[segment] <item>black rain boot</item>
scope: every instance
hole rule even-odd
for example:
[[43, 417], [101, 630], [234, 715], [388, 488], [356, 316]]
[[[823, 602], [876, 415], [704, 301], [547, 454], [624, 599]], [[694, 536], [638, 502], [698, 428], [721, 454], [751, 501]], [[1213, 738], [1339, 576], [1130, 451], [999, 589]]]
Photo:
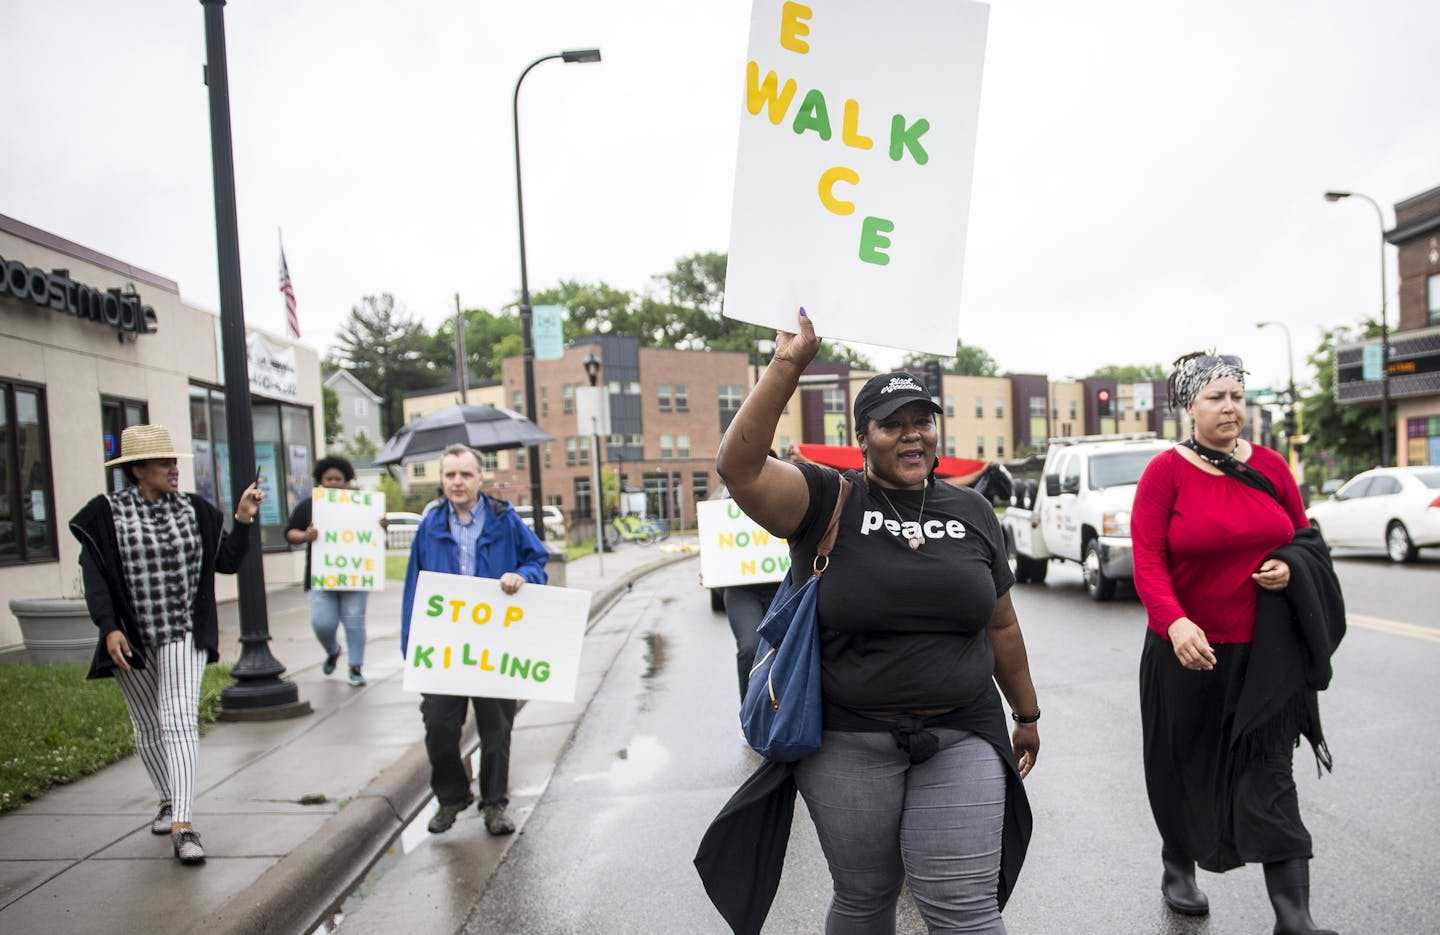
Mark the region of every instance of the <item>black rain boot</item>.
[[1178, 857], [1166, 850], [1162, 849], [1163, 874], [1161, 888], [1165, 903], [1171, 910], [1184, 915], [1199, 916], [1208, 915], [1208, 898], [1198, 887], [1195, 880], [1195, 864], [1193, 860]]
[[1309, 907], [1309, 886], [1308, 859], [1298, 858], [1285, 861], [1264, 864], [1264, 873], [1267, 891], [1275, 911], [1276, 921], [1273, 931], [1275, 935], [1338, 935], [1334, 930], [1318, 928], [1311, 917]]

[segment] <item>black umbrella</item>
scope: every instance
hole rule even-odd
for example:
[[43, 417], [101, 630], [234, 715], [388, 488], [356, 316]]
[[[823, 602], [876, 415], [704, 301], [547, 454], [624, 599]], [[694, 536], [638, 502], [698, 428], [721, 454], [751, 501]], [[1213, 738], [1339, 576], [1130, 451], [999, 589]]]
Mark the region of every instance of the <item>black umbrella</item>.
[[528, 418], [510, 409], [485, 405], [456, 405], [424, 416], [403, 426], [387, 441], [375, 460], [377, 465], [408, 464], [438, 459], [448, 444], [463, 444], [481, 451], [494, 451], [521, 448], [552, 441], [553, 437], [542, 430]]

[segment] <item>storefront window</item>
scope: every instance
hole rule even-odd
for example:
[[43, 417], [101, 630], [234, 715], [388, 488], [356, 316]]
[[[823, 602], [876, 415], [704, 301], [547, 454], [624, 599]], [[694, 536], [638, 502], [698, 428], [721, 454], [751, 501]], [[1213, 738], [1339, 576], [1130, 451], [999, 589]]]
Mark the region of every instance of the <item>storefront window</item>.
[[[148, 424], [148, 405], [145, 401], [102, 395], [101, 400], [104, 459], [108, 461], [118, 456], [123, 430], [131, 426]], [[128, 484], [122, 466], [117, 465], [106, 470], [106, 493], [122, 489]]]
[[[265, 549], [287, 549], [283, 526], [291, 510], [309, 493], [313, 485], [312, 468], [315, 461], [313, 439], [313, 412], [308, 408], [252, 398], [252, 415], [256, 466], [261, 472], [265, 499], [260, 510], [261, 542]], [[191, 430], [196, 492], [217, 506], [225, 515], [230, 513], [229, 447], [226, 438], [225, 403], [222, 391], [194, 385], [190, 389]]]
[[57, 558], [53, 491], [51, 486], [48, 425], [43, 388], [38, 386], [0, 379], [0, 565], [53, 561]]

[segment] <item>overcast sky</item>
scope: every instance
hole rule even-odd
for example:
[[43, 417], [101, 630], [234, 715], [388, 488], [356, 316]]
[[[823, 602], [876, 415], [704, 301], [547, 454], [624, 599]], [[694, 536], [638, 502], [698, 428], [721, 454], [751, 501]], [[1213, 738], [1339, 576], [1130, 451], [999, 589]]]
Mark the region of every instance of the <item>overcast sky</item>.
[[[1210, 2], [995, 0], [991, 8], [961, 316], [962, 340], [986, 348], [1006, 370], [1078, 377], [1103, 364], [1161, 362], [1203, 345], [1243, 354], [1255, 384], [1285, 381], [1284, 335], [1255, 321], [1287, 323], [1300, 367], [1323, 327], [1352, 323], [1379, 310], [1378, 218], [1365, 202], [1324, 203], [1327, 188], [1366, 192], [1382, 204], [1390, 227], [1392, 203], [1440, 185], [1440, 4], [1432, 0], [1216, 0]], [[246, 320], [283, 334], [276, 230], [282, 227], [305, 341], [323, 351], [361, 296], [387, 291], [431, 327], [462, 303], [497, 310], [519, 292], [510, 94], [528, 61], [565, 48], [600, 46], [601, 65], [543, 64], [526, 79], [520, 103], [530, 286], [534, 291], [570, 277], [644, 291], [683, 254], [726, 250], [750, 6], [749, 0], [529, 0], [523, 3], [351, 0], [234, 1], [225, 7]], [[5, 0], [0, 6], [0, 212], [178, 281], [186, 302], [219, 310], [202, 9], [198, 0]], [[937, 296], [959, 287], [938, 270]], [[1391, 250], [1391, 323], [1397, 316]]]

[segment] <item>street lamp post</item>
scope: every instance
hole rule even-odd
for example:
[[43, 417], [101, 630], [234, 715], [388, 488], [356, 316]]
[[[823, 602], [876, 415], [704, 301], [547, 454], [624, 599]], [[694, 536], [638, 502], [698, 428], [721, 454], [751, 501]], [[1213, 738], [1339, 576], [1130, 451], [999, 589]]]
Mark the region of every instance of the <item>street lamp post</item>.
[[[1291, 338], [1291, 333], [1287, 325], [1282, 322], [1270, 321], [1263, 321], [1256, 324], [1257, 329], [1262, 329], [1266, 327], [1278, 327], [1282, 329], [1285, 335], [1288, 372], [1289, 376], [1287, 393], [1288, 403], [1287, 409], [1288, 415], [1286, 422], [1287, 449], [1292, 458], [1295, 450], [1294, 434], [1296, 430], [1297, 392], [1295, 381], [1293, 361], [1293, 348]], [[1295, 466], [1292, 459], [1292, 471]]]
[[1360, 192], [1327, 191], [1324, 196], [1327, 202], [1337, 202], [1346, 198], [1354, 197], [1369, 202], [1376, 212], [1379, 223], [1380, 276], [1381, 290], [1381, 333], [1382, 355], [1381, 368], [1382, 412], [1382, 440], [1381, 467], [1389, 467], [1391, 453], [1390, 430], [1390, 406], [1389, 375], [1390, 355], [1388, 335], [1388, 291], [1386, 282], [1385, 239], [1386, 230], [1383, 210], [1373, 198]]
[[[599, 573], [603, 577], [604, 530], [602, 524], [602, 506], [601, 465], [599, 443], [599, 424], [597, 415], [592, 409], [590, 441], [593, 470], [592, 508], [595, 521], [597, 562]], [[598, 395], [597, 384], [601, 366], [601, 362], [592, 349], [588, 354], [583, 364], [593, 395]], [[591, 406], [596, 406], [604, 400], [600, 399], [592, 399]]]
[[[522, 329], [523, 374], [525, 395], [526, 415], [538, 424], [534, 371], [534, 350], [532, 324], [532, 310], [528, 288], [518, 114], [518, 98], [523, 80], [534, 67], [547, 60], [560, 59], [567, 63], [592, 63], [602, 61], [599, 48], [565, 51], [544, 56], [533, 61], [523, 70], [516, 82], [512, 105], [521, 284], [520, 310]], [[545, 537], [543, 518], [542, 490], [539, 445], [532, 446], [529, 466], [533, 525], [536, 535], [543, 541]]]
[[[232, 505], [255, 474], [255, 452], [241, 283], [233, 152], [228, 94], [228, 73], [224, 26], [224, 0], [202, 0], [206, 48], [205, 82], [208, 87], [220, 298], [221, 353], [223, 358], [230, 475], [233, 481]], [[310, 714], [309, 702], [301, 700], [295, 683], [281, 677], [286, 668], [271, 654], [265, 589], [258, 521], [230, 533], [250, 537], [250, 558], [236, 572], [242, 651], [230, 674], [237, 680], [221, 693], [222, 718], [230, 720], [267, 720]]]

